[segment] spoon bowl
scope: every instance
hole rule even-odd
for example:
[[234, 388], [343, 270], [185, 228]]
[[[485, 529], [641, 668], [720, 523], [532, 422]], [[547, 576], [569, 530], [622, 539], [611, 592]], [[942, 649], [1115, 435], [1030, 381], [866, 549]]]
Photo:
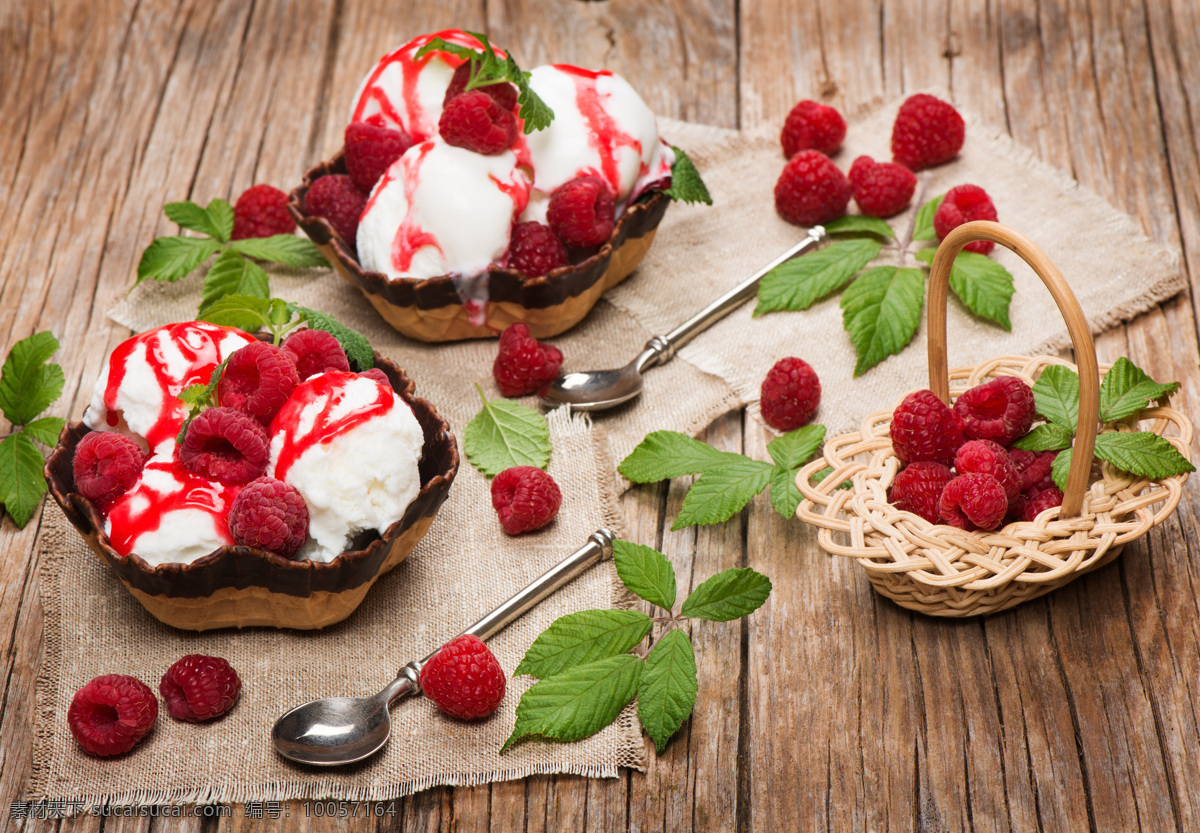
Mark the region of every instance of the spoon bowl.
[[636, 360], [622, 368], [597, 371], [570, 373], [560, 376], [539, 392], [539, 397], [546, 407], [552, 408], [562, 405], [571, 405], [573, 409], [583, 411], [607, 409], [628, 401], [638, 396], [643, 388], [643, 378]]

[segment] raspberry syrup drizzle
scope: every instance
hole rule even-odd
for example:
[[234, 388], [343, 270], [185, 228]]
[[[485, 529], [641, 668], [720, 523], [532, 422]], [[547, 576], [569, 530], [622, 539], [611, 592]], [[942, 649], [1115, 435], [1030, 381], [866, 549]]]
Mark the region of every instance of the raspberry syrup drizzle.
[[620, 147], [630, 147], [640, 158], [642, 151], [641, 142], [630, 134], [620, 129], [601, 103], [597, 85], [598, 77], [613, 75], [607, 71], [592, 71], [569, 65], [555, 65], [555, 69], [571, 76], [576, 88], [576, 104], [578, 111], [589, 127], [589, 145], [597, 151], [601, 164], [601, 175], [609, 184], [615, 197], [621, 194], [621, 181], [616, 155]]
[[[420, 145], [415, 156], [407, 152], [399, 159], [405, 170], [404, 186], [407, 210], [404, 220], [400, 223], [392, 243], [392, 265], [399, 273], [406, 273], [410, 270], [413, 258], [417, 250], [424, 246], [432, 246], [442, 252], [440, 244], [436, 236], [419, 225], [414, 216], [416, 207], [415, 193], [420, 183], [420, 170], [425, 158], [434, 146], [430, 141]], [[380, 192], [383, 188], [377, 188], [376, 193]]]
[[[128, 556], [141, 536], [159, 530], [165, 513], [187, 509], [198, 509], [210, 515], [219, 538], [227, 543], [234, 543], [226, 528], [229, 508], [242, 486], [230, 486], [191, 473], [177, 460], [156, 459], [147, 463], [143, 470], [142, 479], [128, 492], [116, 500], [108, 512], [111, 530], [109, 537], [114, 550], [122, 556]], [[154, 489], [144, 481], [145, 473], [151, 469], [168, 473], [179, 487], [169, 490]]]

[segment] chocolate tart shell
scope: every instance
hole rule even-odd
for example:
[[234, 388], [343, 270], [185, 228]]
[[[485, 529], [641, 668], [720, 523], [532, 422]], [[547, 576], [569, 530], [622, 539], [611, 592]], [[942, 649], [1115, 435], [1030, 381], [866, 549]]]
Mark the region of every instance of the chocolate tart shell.
[[292, 216], [344, 279], [355, 285], [392, 327], [408, 337], [427, 342], [437, 342], [496, 337], [510, 324], [520, 320], [528, 324], [532, 335], [540, 339], [556, 335], [579, 323], [605, 291], [626, 278], [636, 267], [648, 249], [671, 199], [657, 190], [635, 201], [618, 219], [610, 239], [586, 259], [531, 279], [510, 268], [493, 267], [487, 275], [488, 301], [484, 321], [472, 321], [449, 275], [423, 279], [392, 279], [382, 273], [366, 271], [359, 265], [353, 242], [343, 241], [327, 220], [307, 214], [304, 198], [312, 184], [323, 175], [347, 173], [342, 153], [312, 168], [289, 196], [288, 207]]
[[94, 552], [112, 568], [126, 588], [159, 620], [177, 628], [199, 631], [228, 627], [267, 626], [298, 629], [318, 629], [345, 619], [356, 609], [376, 579], [401, 562], [425, 534], [446, 497], [459, 466], [458, 446], [447, 422], [428, 401], [414, 395], [415, 385], [397, 365], [376, 353], [375, 362], [391, 382], [393, 389], [412, 409], [424, 433], [423, 453], [419, 465], [421, 488], [399, 521], [358, 549], [346, 551], [330, 562], [294, 561], [263, 550], [242, 546], [223, 546], [189, 564], [150, 565], [137, 555], [120, 556], [103, 531], [103, 520], [94, 503], [75, 492], [72, 465], [76, 444], [91, 430], [81, 422], [67, 424], [44, 469], [51, 495]]

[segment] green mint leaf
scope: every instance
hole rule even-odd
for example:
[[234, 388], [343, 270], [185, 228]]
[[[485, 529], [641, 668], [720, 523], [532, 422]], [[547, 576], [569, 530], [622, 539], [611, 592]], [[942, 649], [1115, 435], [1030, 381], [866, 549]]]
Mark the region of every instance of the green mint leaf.
[[1068, 475], [1073, 454], [1073, 448], [1067, 448], [1060, 451], [1052, 463], [1051, 474], [1052, 479], [1059, 489], [1065, 492]]
[[62, 430], [66, 423], [66, 419], [59, 417], [44, 417], [26, 423], [23, 428], [24, 433], [46, 446], [55, 447]]
[[209, 396], [210, 392], [209, 385], [205, 384], [193, 384], [180, 391], [177, 396], [185, 405], [194, 406], [205, 403]]
[[518, 85], [520, 91], [518, 97], [518, 114], [523, 121], [523, 133], [527, 135], [537, 130], [541, 130], [549, 126], [555, 115], [553, 111], [537, 94], [528, 84], [526, 75]]
[[468, 459], [485, 475], [491, 477], [512, 466], [527, 465], [544, 469], [550, 459], [551, 445], [547, 423], [541, 414], [521, 404], [503, 399], [488, 401], [480, 388], [476, 386], [483, 403], [482, 409], [467, 425], [463, 435], [463, 450]]
[[613, 561], [619, 577], [627, 589], [648, 602], [670, 612], [676, 600], [676, 575], [670, 562], [663, 554], [652, 548], [622, 540], [615, 540], [613, 546]]
[[233, 295], [221, 298], [213, 302], [203, 314], [197, 316], [198, 320], [225, 326], [234, 327], [250, 333], [269, 326], [268, 314], [271, 302], [265, 298], [243, 295]]
[[1072, 439], [1072, 433], [1057, 425], [1049, 423], [1036, 426], [1028, 433], [1016, 441], [1013, 445], [1016, 448], [1032, 451], [1050, 451], [1064, 449], [1070, 447]]
[[618, 466], [618, 471], [633, 483], [649, 483], [702, 472], [711, 466], [732, 460], [741, 459], [741, 455], [717, 450], [680, 432], [662, 430], [649, 433], [643, 440]]
[[[477, 49], [450, 43], [439, 37], [435, 37], [419, 49], [415, 55], [413, 60], [419, 60], [434, 51], [442, 51], [470, 61], [478, 61], [481, 56]], [[475, 36], [482, 40], [481, 36]], [[469, 32], [466, 34], [474, 34]]]
[[[959, 253], [952, 265], [950, 280], [950, 287], [968, 309], [977, 316], [993, 321], [1010, 332], [1009, 308], [1014, 289], [1013, 277], [1004, 266], [986, 256], [972, 252], [964, 251]], [[919, 260], [931, 264], [936, 253], [936, 248], [930, 247], [916, 252], [914, 256]]]
[[1065, 429], [1073, 436], [1078, 425], [1079, 381], [1078, 374], [1063, 365], [1048, 365], [1032, 387], [1037, 413], [1053, 424]]
[[190, 201], [167, 203], [164, 207], [164, 212], [168, 219], [182, 227], [205, 235], [222, 243], [228, 242], [229, 234], [232, 230], [232, 212], [230, 212], [230, 227], [226, 230], [209, 211], [195, 203]]
[[327, 267], [329, 263], [310, 239], [290, 234], [279, 234], [270, 237], [262, 238], [250, 238], [233, 241], [230, 245], [230, 249], [243, 255], [265, 261], [274, 262], [295, 268]]
[[653, 623], [649, 616], [639, 611], [631, 610], [601, 610], [597, 609], [568, 614], [555, 620], [548, 629], [537, 637], [514, 672], [513, 676], [525, 674], [544, 679], [554, 676], [575, 666], [626, 653], [636, 646], [650, 633]]
[[288, 309], [294, 309], [310, 328], [329, 332], [338, 340], [353, 366], [360, 372], [374, 367], [374, 351], [366, 337], [354, 330], [346, 326], [330, 315], [321, 311], [300, 306], [289, 306]]
[[853, 376], [857, 377], [889, 356], [896, 354], [912, 340], [919, 326], [924, 298], [924, 277], [919, 269], [885, 266], [865, 270], [842, 294], [843, 323], [857, 352], [857, 361]]
[[889, 239], [894, 239], [895, 235], [889, 224], [880, 218], [861, 215], [848, 215], [823, 225], [828, 234], [856, 234], [867, 233], [877, 235]]
[[[822, 482], [833, 473], [833, 468], [828, 466], [814, 473], [810, 478], [810, 483], [816, 484]], [[834, 488], [842, 490], [847, 490], [853, 487], [853, 483], [851, 479], [845, 479]]]
[[61, 366], [48, 361], [60, 345], [51, 331], [41, 331], [18, 341], [13, 346], [0, 371], [0, 408], [8, 420], [15, 425], [23, 425], [33, 420], [60, 396], [64, 384], [64, 376]]
[[768, 463], [740, 457], [710, 468], [695, 482], [685, 497], [679, 513], [671, 529], [678, 530], [691, 525], [709, 525], [724, 522], [742, 509], [750, 500], [767, 486], [775, 467]]
[[[272, 297], [268, 313], [268, 318], [274, 327], [282, 327], [290, 322], [295, 312], [292, 306], [281, 299]], [[344, 346], [342, 351], [346, 352]]]
[[1162, 437], [1150, 432], [1116, 432], [1101, 434], [1096, 438], [1095, 456], [1128, 473], [1147, 478], [1164, 478], [1187, 472], [1194, 472], [1195, 468], [1172, 444]]
[[517, 705], [515, 727], [502, 748], [503, 752], [524, 736], [537, 735], [560, 741], [574, 741], [591, 735], [613, 722], [627, 703], [636, 695], [643, 665], [639, 658], [629, 654], [621, 654], [576, 666], [556, 676], [540, 681], [526, 691]]
[[1162, 384], [1156, 382], [1127, 358], [1123, 357], [1117, 360], [1105, 376], [1100, 386], [1100, 421], [1105, 422], [1122, 420], [1145, 408], [1155, 401], [1172, 394], [1180, 387], [1178, 382]]
[[912, 239], [916, 241], [933, 240], [937, 237], [933, 224], [933, 218], [945, 195], [940, 195], [924, 203], [919, 209], [914, 220], [914, 226]]
[[870, 239], [852, 239], [835, 242], [822, 249], [788, 260], [773, 269], [763, 278], [758, 290], [758, 303], [752, 315], [756, 317], [772, 311], [806, 309], [817, 300], [840, 288], [880, 253], [880, 242]]
[[698, 691], [697, 669], [694, 650], [688, 635], [682, 630], [674, 629], [665, 633], [654, 646], [647, 657], [638, 690], [638, 715], [642, 726], [655, 743], [656, 751], [661, 755], [667, 743], [693, 711]]
[[772, 473], [770, 485], [770, 500], [774, 509], [785, 519], [792, 519], [802, 498], [796, 483], [796, 476], [801, 466], [820, 448], [826, 433], [825, 427], [821, 425], [807, 425], [787, 433], [769, 442], [766, 449], [776, 464], [776, 468]]
[[18, 527], [23, 528], [34, 514], [47, 487], [43, 474], [44, 459], [30, 438], [23, 433], [15, 433], [0, 441], [0, 501]]
[[231, 354], [212, 370], [207, 383], [190, 385], [179, 392], [176, 397], [190, 407], [190, 411], [181, 426], [176, 438], [177, 444], [182, 445], [189, 426], [205, 407], [214, 407], [217, 403], [216, 391], [222, 376], [232, 356]]
[[175, 282], [189, 274], [221, 248], [221, 243], [215, 239], [174, 236], [157, 238], [144, 251], [137, 268], [137, 280], [134, 285], [149, 277], [161, 281]]
[[768, 577], [750, 568], [734, 568], [714, 575], [695, 589], [683, 603], [681, 612], [684, 617], [704, 619], [711, 621], [728, 621], [745, 616], [757, 609], [765, 602], [773, 587]]
[[671, 169], [671, 185], [663, 192], [673, 200], [690, 203], [704, 203], [711, 206], [713, 201], [707, 188], [693, 162], [682, 149], [672, 146], [676, 158]]
[[240, 295], [266, 299], [270, 297], [269, 280], [266, 272], [258, 265], [232, 250], [226, 250], [217, 259], [209, 269], [205, 276], [200, 304], [197, 315], [202, 317], [217, 300], [233, 295]]

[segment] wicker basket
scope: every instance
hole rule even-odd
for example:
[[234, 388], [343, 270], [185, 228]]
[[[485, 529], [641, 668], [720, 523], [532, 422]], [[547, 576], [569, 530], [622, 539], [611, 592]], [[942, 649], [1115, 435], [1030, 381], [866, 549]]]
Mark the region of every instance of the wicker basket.
[[[995, 222], [972, 222], [955, 229], [941, 244], [930, 271], [928, 323], [930, 389], [946, 402], [970, 388], [1001, 375], [1017, 376], [1031, 385], [1049, 364], [1074, 365], [1054, 357], [1000, 357], [975, 367], [946, 370], [946, 307], [950, 268], [957, 253], [969, 242], [988, 239], [1007, 247], [1026, 260], [1046, 285], [1065, 318], [1079, 365], [1080, 387], [1079, 423], [1063, 506], [1042, 512], [1033, 522], [1014, 522], [994, 531], [968, 531], [932, 523], [888, 504], [888, 489], [902, 464], [893, 452], [889, 436], [892, 409], [868, 415], [858, 432], [837, 436], [827, 442], [822, 457], [805, 466], [797, 478], [803, 497], [797, 516], [819, 527], [818, 542], [828, 553], [858, 559], [876, 590], [903, 607], [934, 616], [959, 617], [994, 613], [1048, 592], [1115, 559], [1122, 547], [1165, 519], [1178, 505], [1187, 473], [1157, 480], [1133, 477], [1093, 458], [1098, 421], [1100, 377], [1109, 367], [1097, 365], [1093, 340], [1074, 294], [1046, 255], [1025, 237]], [[1193, 427], [1185, 415], [1167, 406], [1142, 410], [1138, 424], [1120, 423], [1117, 431], [1148, 430], [1165, 437], [1188, 459]], [[809, 479], [827, 465], [834, 471], [817, 485]], [[845, 479], [852, 479], [852, 489], [836, 489]]]

